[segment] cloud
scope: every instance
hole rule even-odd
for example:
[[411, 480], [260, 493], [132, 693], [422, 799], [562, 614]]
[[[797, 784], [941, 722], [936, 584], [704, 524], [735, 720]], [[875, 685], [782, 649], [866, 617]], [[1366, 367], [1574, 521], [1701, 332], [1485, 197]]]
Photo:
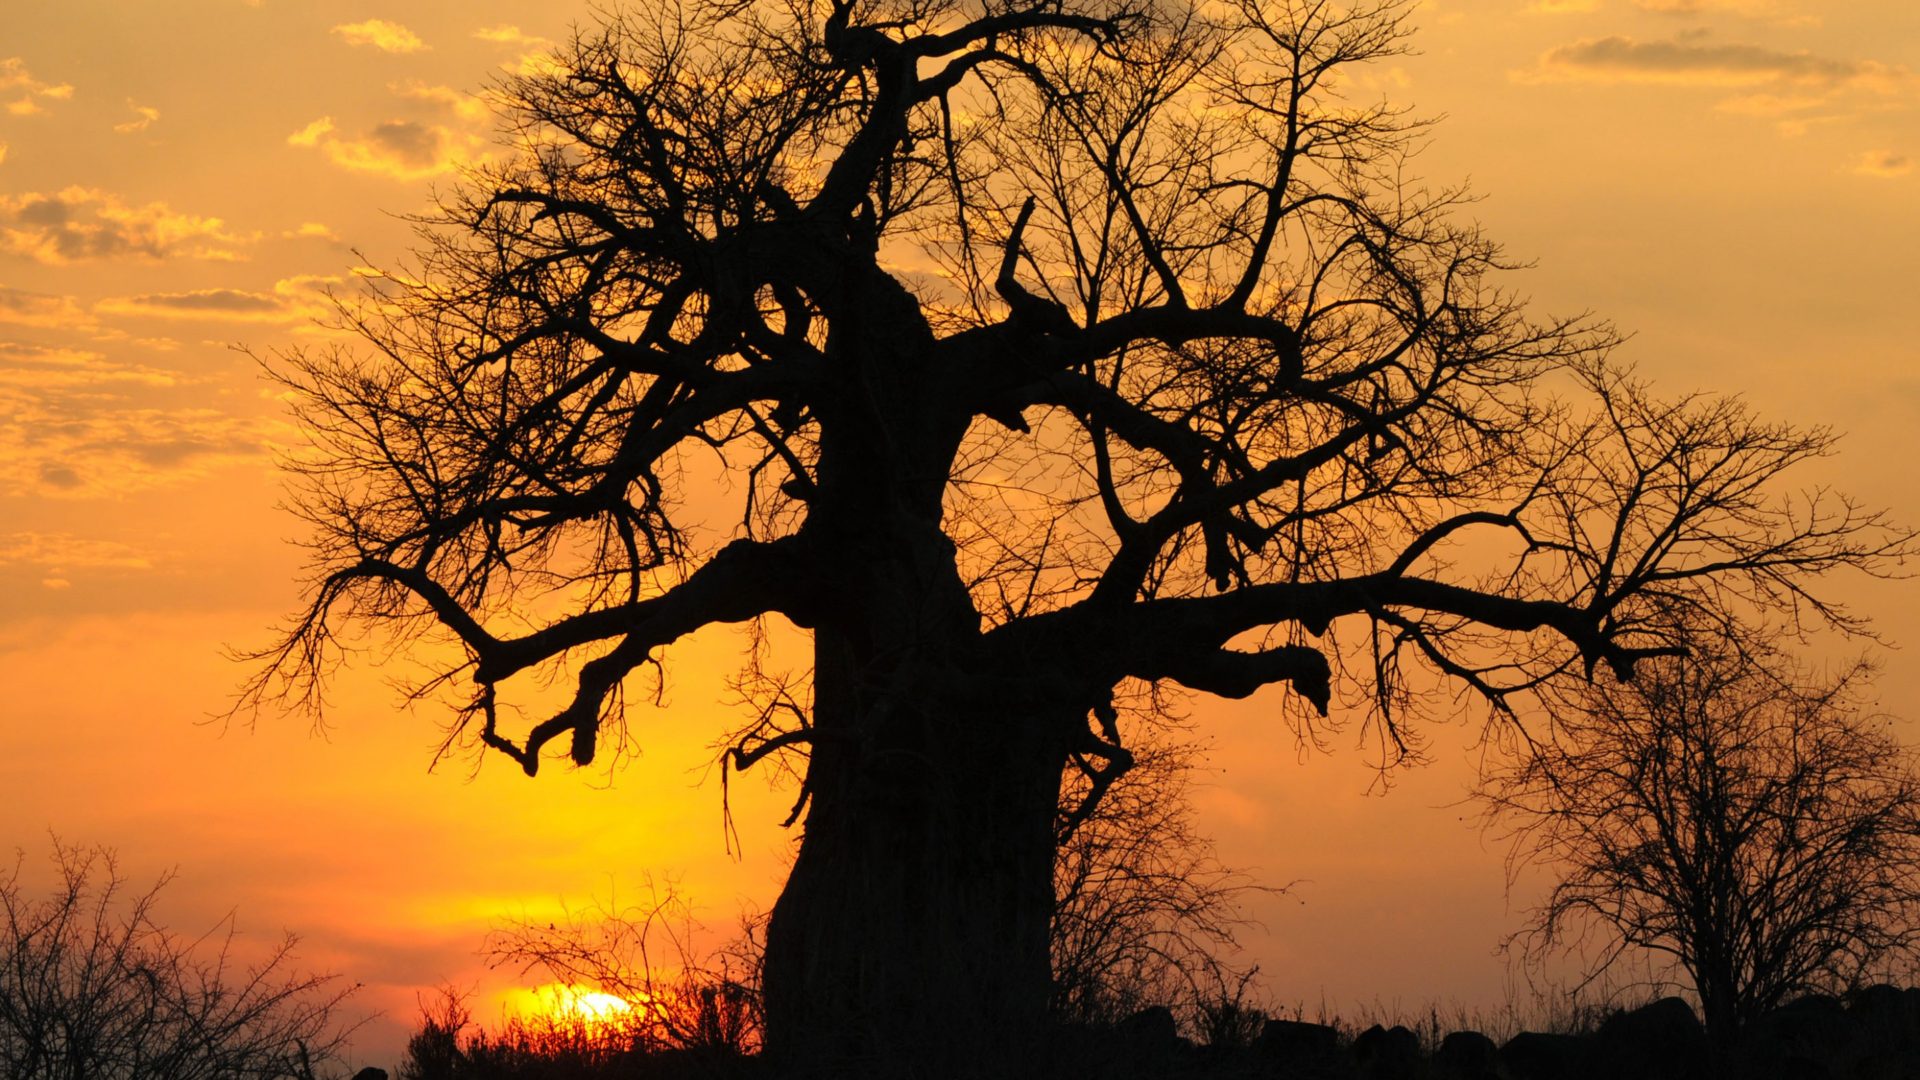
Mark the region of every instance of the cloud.
[[335, 131], [336, 127], [331, 116], [326, 116], [312, 121], [300, 130], [289, 135], [286, 140], [288, 145], [301, 148], [311, 148], [319, 145], [324, 138]]
[[0, 285], [0, 324], [53, 329], [91, 329], [95, 323], [93, 317], [83, 309], [74, 297], [32, 292]]
[[99, 352], [65, 347], [0, 340], [0, 385], [39, 388], [99, 388], [119, 384], [137, 384], [150, 387], [170, 387], [182, 383], [180, 373], [146, 366], [115, 363]]
[[331, 116], [318, 118], [287, 137], [287, 143], [294, 147], [320, 150], [336, 167], [411, 182], [437, 177], [486, 160], [492, 144], [480, 133], [493, 114], [489, 105], [478, 96], [415, 80], [392, 84], [389, 89], [402, 103], [402, 114], [379, 122], [353, 136], [343, 131]]
[[69, 100], [75, 91], [71, 84], [53, 84], [35, 78], [27, 69], [22, 59], [18, 57], [0, 58], [0, 98], [14, 97], [4, 105], [6, 112], [15, 115], [31, 115], [44, 112], [44, 102]]
[[463, 92], [447, 86], [428, 84], [420, 80], [408, 80], [390, 85], [391, 90], [402, 98], [425, 103], [430, 110], [436, 110], [468, 123], [480, 123], [490, 120], [494, 115], [492, 107], [482, 98], [474, 94]]
[[1641, 10], [1660, 14], [1681, 15], [1700, 15], [1723, 12], [1757, 18], [1772, 16], [1778, 13], [1778, 5], [1772, 0], [1632, 0], [1633, 6]]
[[346, 43], [353, 46], [370, 46], [389, 53], [408, 54], [425, 50], [430, 47], [411, 30], [401, 24], [379, 19], [371, 19], [358, 23], [335, 25], [330, 32], [341, 36]]
[[68, 533], [15, 532], [0, 534], [0, 566], [30, 566], [61, 574], [68, 568], [145, 570], [154, 567], [151, 558], [132, 547], [122, 543], [78, 537]]
[[1533, 0], [1524, 9], [1524, 13], [1551, 15], [1594, 12], [1600, 9], [1601, 0]]
[[0, 252], [22, 255], [53, 266], [84, 260], [134, 257], [158, 260], [174, 256], [231, 262], [243, 258], [237, 248], [249, 241], [228, 231], [221, 219], [177, 213], [160, 201], [133, 207], [111, 193], [74, 185], [54, 194], [0, 195]]
[[6, 161], [9, 150], [9, 145], [4, 141], [0, 141], [0, 165]]
[[317, 239], [339, 244], [341, 238], [332, 228], [322, 223], [314, 222], [304, 222], [294, 229], [284, 231], [281, 235], [286, 239]]
[[279, 428], [263, 418], [234, 415], [224, 409], [169, 403], [153, 399], [205, 397], [204, 388], [158, 386], [134, 380], [97, 379], [87, 383], [57, 380], [0, 382], [0, 496], [109, 498], [201, 476], [216, 468], [266, 460], [267, 440]]
[[546, 38], [525, 33], [516, 25], [502, 24], [476, 30], [472, 37], [493, 44], [507, 46], [519, 50], [519, 54], [514, 60], [501, 64], [506, 70], [523, 75], [551, 74], [561, 69], [553, 57], [554, 42]]
[[[243, 407], [254, 399], [243, 373], [240, 385], [220, 385], [214, 373], [190, 374], [159, 359], [167, 343], [147, 344], [132, 340], [83, 346], [65, 342], [41, 343], [0, 337], [0, 497], [110, 498], [174, 483], [234, 464], [263, 462], [268, 438], [282, 426]], [[47, 556], [75, 562], [71, 555]]]
[[549, 47], [553, 44], [549, 39], [524, 33], [517, 25], [501, 24], [495, 26], [478, 29], [472, 34], [474, 38], [491, 43], [523, 48]]
[[1872, 150], [1860, 154], [1851, 171], [1857, 175], [1886, 179], [1903, 177], [1915, 172], [1915, 161], [1907, 154], [1883, 150]]
[[150, 318], [212, 322], [285, 324], [309, 322], [332, 313], [333, 307], [327, 291], [341, 279], [323, 276], [299, 276], [278, 281], [271, 293], [222, 288], [153, 293], [103, 299], [94, 305], [95, 314], [120, 318]]
[[172, 293], [156, 293], [104, 299], [95, 305], [95, 311], [104, 315], [119, 317], [147, 317], [247, 322], [280, 322], [286, 319], [285, 304], [276, 296], [224, 288]]
[[1749, 44], [1698, 43], [1690, 41], [1638, 41], [1620, 35], [1559, 46], [1542, 55], [1534, 69], [1512, 73], [1517, 82], [1576, 82], [1650, 84], [1719, 88], [1796, 87], [1827, 90], [1852, 86], [1886, 90], [1909, 79], [1908, 71], [1871, 62], [1827, 58], [1806, 51], [1786, 52]]
[[458, 169], [481, 155], [485, 141], [447, 127], [413, 120], [387, 120], [352, 139], [330, 134], [316, 141], [330, 162], [344, 169], [410, 182], [441, 176]]
[[115, 125], [113, 129], [116, 133], [129, 134], [144, 131], [160, 118], [159, 109], [140, 105], [128, 98], [127, 105], [136, 115], [135, 119]]

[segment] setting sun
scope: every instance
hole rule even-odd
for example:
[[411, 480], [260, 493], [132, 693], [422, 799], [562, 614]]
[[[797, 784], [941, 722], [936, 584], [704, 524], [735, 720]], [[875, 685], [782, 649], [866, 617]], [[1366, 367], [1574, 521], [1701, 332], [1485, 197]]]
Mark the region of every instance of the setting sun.
[[616, 995], [582, 985], [553, 982], [531, 989], [518, 989], [507, 992], [505, 1005], [508, 1012], [530, 1021], [550, 1021], [558, 1025], [613, 1026], [633, 1019], [636, 1008], [635, 1003]]

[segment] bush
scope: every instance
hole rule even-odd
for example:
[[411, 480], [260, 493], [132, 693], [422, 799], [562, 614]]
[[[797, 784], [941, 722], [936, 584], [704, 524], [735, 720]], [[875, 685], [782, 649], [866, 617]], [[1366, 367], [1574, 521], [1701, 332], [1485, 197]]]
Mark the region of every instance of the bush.
[[172, 875], [163, 876], [143, 892], [132, 892], [110, 849], [63, 846], [56, 838], [52, 846], [59, 884], [43, 899], [33, 899], [22, 886], [23, 855], [0, 881], [0, 1076], [15, 1080], [85, 1077], [95, 1080], [313, 1080], [330, 1074], [350, 1028], [337, 1023], [338, 1008], [354, 988], [341, 986], [334, 976], [302, 973], [292, 968], [296, 939], [289, 934], [251, 965], [242, 965], [234, 954], [238, 935], [231, 920], [196, 939], [177, 937], [155, 922], [154, 903]]

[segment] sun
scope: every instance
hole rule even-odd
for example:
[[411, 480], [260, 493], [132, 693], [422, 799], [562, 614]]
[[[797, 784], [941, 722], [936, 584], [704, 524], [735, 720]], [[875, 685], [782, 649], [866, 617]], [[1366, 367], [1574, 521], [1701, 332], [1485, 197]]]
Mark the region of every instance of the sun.
[[530, 989], [511, 991], [509, 1006], [524, 1017], [548, 1020], [561, 1025], [579, 1024], [588, 1027], [607, 1027], [617, 1025], [632, 1019], [637, 1005], [625, 998], [584, 985], [554, 982]]

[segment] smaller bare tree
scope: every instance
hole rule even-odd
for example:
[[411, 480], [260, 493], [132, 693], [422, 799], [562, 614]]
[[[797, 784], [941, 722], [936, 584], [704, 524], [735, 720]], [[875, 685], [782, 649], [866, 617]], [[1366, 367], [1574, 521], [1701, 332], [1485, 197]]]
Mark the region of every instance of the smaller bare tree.
[[1920, 934], [1920, 775], [1914, 752], [1893, 734], [1890, 719], [1863, 707], [1871, 666], [1861, 661], [1835, 674], [1814, 675], [1783, 654], [1777, 634], [1724, 630], [1696, 635], [1690, 656], [1644, 661], [1631, 683], [1601, 676], [1555, 700], [1553, 737], [1484, 783], [1480, 795], [1490, 820], [1508, 826], [1514, 845], [1511, 872], [1531, 863], [1550, 867], [1560, 879], [1518, 939], [1533, 960], [1598, 944], [1586, 957], [1591, 980], [1634, 949], [1669, 959], [1696, 992], [1709, 1033], [1722, 1043], [1742, 1026], [1801, 992], [1843, 990], [1914, 955]]
[[249, 965], [240, 962], [233, 922], [197, 939], [184, 939], [160, 927], [155, 916], [156, 899], [172, 875], [163, 876], [143, 892], [131, 891], [110, 850], [69, 846], [54, 841], [57, 884], [44, 899], [34, 899], [22, 883], [24, 856], [0, 880], [0, 1076], [15, 1080], [85, 1077], [95, 1080], [311, 1080], [331, 1074], [353, 1025], [341, 1024], [341, 1003], [355, 990], [330, 975], [305, 974], [292, 968], [296, 938], [287, 936]]
[[1113, 769], [1110, 762], [1091, 762], [1069, 774], [1062, 787], [1054, 877], [1055, 901], [1051, 938], [1054, 1016], [1067, 1021], [1113, 1022], [1149, 1005], [1168, 1005], [1190, 1029], [1210, 1042], [1246, 1040], [1262, 1018], [1247, 1000], [1258, 969], [1238, 962], [1237, 933], [1250, 923], [1242, 905], [1250, 894], [1280, 892], [1219, 861], [1211, 842], [1197, 830], [1189, 788], [1200, 749], [1180, 739], [1181, 727], [1158, 707], [1136, 718], [1147, 732], [1126, 755], [1124, 769]]

